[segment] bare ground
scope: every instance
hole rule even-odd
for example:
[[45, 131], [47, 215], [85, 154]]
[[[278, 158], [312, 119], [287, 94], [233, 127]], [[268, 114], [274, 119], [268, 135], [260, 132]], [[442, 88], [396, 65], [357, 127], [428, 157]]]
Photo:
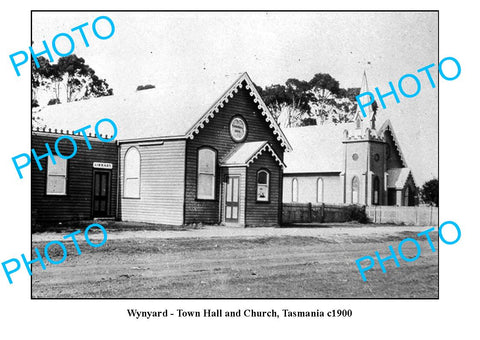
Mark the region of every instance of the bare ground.
[[[217, 227], [183, 230], [109, 230], [107, 244], [98, 248], [88, 247], [81, 233], [77, 238], [83, 254], [78, 255], [72, 242], [64, 241], [68, 251], [67, 261], [58, 265], [47, 264], [47, 269], [43, 271], [38, 263], [33, 265], [32, 298], [438, 298], [438, 252], [433, 253], [424, 237], [418, 238], [416, 234], [428, 228], [401, 226], [367, 226], [348, 224], [326, 226], [322, 228], [266, 228], [244, 229]], [[367, 283], [361, 279], [355, 260], [366, 255], [374, 256], [375, 250], [385, 257], [389, 255], [388, 245], [392, 245], [398, 255], [398, 243], [406, 237], [416, 238], [423, 249], [420, 258], [413, 262], [406, 262], [399, 258], [400, 267], [396, 267], [392, 260], [385, 262], [387, 272], [383, 274], [377, 262], [374, 269], [366, 271]], [[32, 247], [39, 247], [41, 254], [46, 243], [52, 240], [61, 240], [65, 233], [34, 233]], [[406, 256], [414, 257], [416, 250], [413, 245], [407, 243], [403, 249]], [[50, 256], [57, 260], [61, 258], [61, 249], [55, 246], [49, 249]], [[438, 232], [431, 232], [434, 247], [438, 250]], [[101, 239], [102, 234], [91, 235], [92, 240]]]

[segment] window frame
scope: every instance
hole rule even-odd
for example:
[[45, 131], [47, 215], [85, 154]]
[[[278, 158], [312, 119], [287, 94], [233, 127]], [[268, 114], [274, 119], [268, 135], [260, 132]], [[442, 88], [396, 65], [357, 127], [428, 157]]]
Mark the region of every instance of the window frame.
[[[316, 202], [319, 203], [324, 203], [324, 181], [322, 177], [318, 177], [317, 179], [316, 188]], [[321, 189], [321, 201], [319, 198], [319, 186], [318, 188], [320, 181], [322, 186]]]
[[[360, 181], [359, 177], [355, 175], [355, 176], [352, 177], [351, 184], [351, 203], [354, 204], [360, 204]], [[353, 184], [356, 179], [358, 184], [357, 191], [355, 192], [357, 192], [356, 196], [357, 196], [356, 202], [354, 202], [354, 186]]]
[[[123, 193], [122, 197], [126, 199], [141, 199], [141, 169], [142, 159], [140, 151], [138, 147], [136, 146], [130, 146], [126, 151], [124, 156], [123, 165]], [[133, 150], [135, 150], [138, 154], [139, 158], [138, 165], [138, 196], [127, 196], [126, 193], [126, 185], [127, 179], [126, 172], [127, 166], [126, 168], [128, 152], [129, 153]], [[136, 178], [134, 177], [128, 177], [131, 178]]]
[[[270, 201], [270, 176], [271, 178], [269, 169], [262, 168], [257, 171], [256, 180], [256, 202], [261, 203], [269, 203]], [[266, 185], [267, 191], [266, 189], [267, 195], [267, 199], [259, 199], [258, 193], [258, 189], [260, 185], [264, 186]], [[267, 176], [266, 180], [267, 179], [266, 184], [261, 184], [259, 182], [259, 176], [262, 172], [266, 174]]]
[[[295, 176], [293, 179], [292, 177], [291, 192], [291, 201], [294, 203], [298, 203], [299, 197], [299, 189], [298, 180]], [[296, 184], [296, 185], [294, 184], [295, 182]], [[295, 198], [297, 199], [294, 199]]]
[[[50, 158], [50, 156], [48, 159], [46, 169], [47, 167], [46, 174], [45, 191], [45, 195], [50, 196], [67, 196], [68, 171], [68, 159], [63, 158], [58, 155], [53, 155], [53, 156], [56, 162], [54, 166], [56, 165], [58, 160], [66, 161], [65, 162], [65, 174], [63, 175], [53, 175], [49, 174], [50, 170], [49, 162]], [[62, 193], [55, 193], [49, 192], [49, 178], [51, 177], [63, 177], [64, 183], [65, 181], [64, 188], [64, 192]]]
[[[215, 201], [217, 198], [217, 173], [218, 175], [217, 166], [217, 154], [218, 156], [217, 150], [209, 146], [202, 146], [197, 149], [197, 157], [196, 180], [196, 200], [209, 201]], [[203, 150], [207, 150], [213, 152], [214, 156], [213, 160], [214, 166], [212, 167], [213, 171], [213, 178], [212, 195], [207, 197], [199, 196], [199, 189], [200, 167], [200, 152]], [[209, 175], [211, 174], [203, 173], [203, 175]]]
[[[379, 176], [374, 176], [373, 181], [372, 203], [372, 205], [380, 205], [380, 181]], [[376, 193], [376, 197], [375, 196]], [[376, 198], [376, 200], [374, 199]]]

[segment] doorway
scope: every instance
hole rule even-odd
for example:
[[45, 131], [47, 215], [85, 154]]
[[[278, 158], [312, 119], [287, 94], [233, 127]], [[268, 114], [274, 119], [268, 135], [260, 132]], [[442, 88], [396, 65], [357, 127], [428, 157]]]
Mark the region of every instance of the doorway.
[[93, 217], [104, 217], [108, 216], [108, 210], [110, 183], [110, 172], [106, 171], [94, 171], [94, 182], [93, 205]]
[[233, 176], [227, 175], [225, 183], [226, 183], [225, 212], [225, 221], [228, 222], [239, 223], [239, 176]]

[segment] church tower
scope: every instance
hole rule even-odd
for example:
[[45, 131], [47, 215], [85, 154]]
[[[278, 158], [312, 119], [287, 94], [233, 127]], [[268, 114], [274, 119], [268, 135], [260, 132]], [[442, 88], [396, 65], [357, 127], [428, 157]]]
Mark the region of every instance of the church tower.
[[[372, 205], [381, 205], [386, 203], [386, 145], [384, 140], [376, 129], [376, 106], [374, 104], [364, 108], [368, 117], [363, 117], [361, 110], [357, 107], [354, 120], [354, 129], [349, 131], [345, 129], [343, 142], [344, 146], [345, 168], [343, 173], [344, 187], [344, 203], [349, 204]], [[364, 71], [360, 93], [369, 92], [366, 72]], [[361, 100], [367, 101], [366, 95]]]

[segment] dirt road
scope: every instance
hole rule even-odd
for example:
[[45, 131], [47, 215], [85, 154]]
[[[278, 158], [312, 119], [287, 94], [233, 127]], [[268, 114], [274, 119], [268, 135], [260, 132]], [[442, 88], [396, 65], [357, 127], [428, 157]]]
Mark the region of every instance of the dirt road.
[[[366, 255], [374, 256], [375, 250], [385, 257], [389, 255], [388, 244], [396, 250], [400, 241], [407, 237], [416, 238], [416, 234], [427, 227], [370, 227], [346, 226], [333, 228], [289, 228], [283, 229], [265, 228], [245, 229], [212, 227], [201, 230], [175, 231], [139, 231], [109, 232], [107, 244], [99, 248], [91, 248], [84, 241], [80, 242], [83, 255], [77, 255], [72, 242], [66, 243], [69, 255], [64, 263], [59, 265], [48, 265], [44, 272], [39, 266], [34, 266], [32, 297], [37, 298], [360, 298], [436, 298], [438, 294], [438, 252], [432, 253], [426, 240], [418, 240], [423, 250], [420, 259], [408, 263], [401, 260], [399, 269], [392, 260], [386, 262], [387, 273], [383, 273], [378, 265], [366, 273], [367, 282], [362, 281], [355, 260]], [[40, 249], [50, 240], [61, 239], [62, 235], [53, 233], [34, 234], [32, 246]], [[412, 246], [405, 246], [404, 253], [412, 258], [417, 250]], [[437, 249], [437, 232], [431, 234]], [[52, 251], [51, 257], [61, 257], [60, 251], [56, 254]]]

